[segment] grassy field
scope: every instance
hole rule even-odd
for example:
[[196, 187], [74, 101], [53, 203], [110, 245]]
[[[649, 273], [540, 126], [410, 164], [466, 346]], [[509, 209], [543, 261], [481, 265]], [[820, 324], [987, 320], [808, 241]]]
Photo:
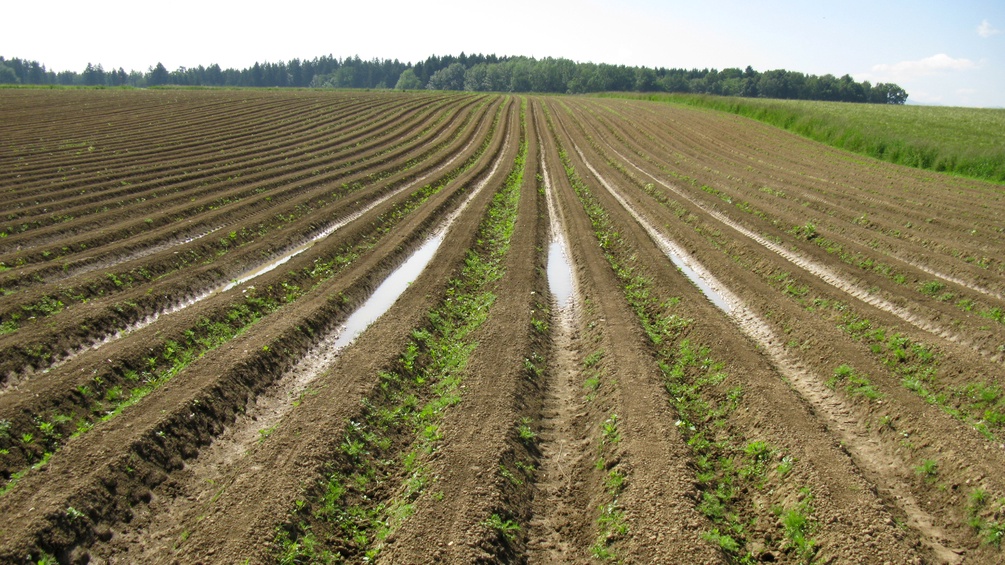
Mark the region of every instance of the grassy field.
[[660, 102], [702, 107], [738, 114], [774, 125], [823, 143], [899, 164], [1005, 183], [1005, 110], [972, 108], [926, 106], [859, 104], [813, 101], [752, 99], [728, 97], [670, 94], [633, 95], [617, 94], [612, 96], [639, 98]]

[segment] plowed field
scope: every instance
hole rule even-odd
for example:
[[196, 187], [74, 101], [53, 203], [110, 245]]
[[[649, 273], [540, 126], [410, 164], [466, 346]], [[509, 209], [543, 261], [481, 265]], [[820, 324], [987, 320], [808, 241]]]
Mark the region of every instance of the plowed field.
[[1005, 523], [1005, 189], [996, 185], [894, 166], [838, 151], [737, 116], [637, 101], [395, 92], [0, 90], [0, 563], [631, 562], [1000, 563]]

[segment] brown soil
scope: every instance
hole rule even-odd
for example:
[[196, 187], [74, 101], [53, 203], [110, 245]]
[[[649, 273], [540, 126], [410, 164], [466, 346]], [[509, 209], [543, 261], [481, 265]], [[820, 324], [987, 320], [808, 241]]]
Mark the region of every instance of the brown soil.
[[[1005, 402], [1001, 399], [1005, 301], [1002, 187], [884, 164], [836, 151], [742, 118], [657, 104], [572, 97], [524, 98], [416, 93], [229, 91], [55, 91], [0, 89], [2, 211], [0, 247], [0, 471], [9, 484], [0, 496], [1, 562], [134, 563], [278, 562], [291, 537], [301, 549], [317, 538], [333, 559], [394, 563], [553, 562], [707, 563], [752, 560], [789, 562], [994, 563], [1002, 558], [994, 536], [1005, 520]], [[457, 394], [430, 432], [433, 446], [405, 465], [422, 436], [404, 425], [393, 428], [379, 451], [380, 476], [341, 499], [341, 512], [368, 509], [367, 531], [350, 532], [320, 511], [327, 479], [363, 464], [345, 448], [371, 411], [387, 406], [387, 372], [400, 371], [416, 336], [436, 326], [429, 314], [448, 305], [469, 254], [486, 248], [481, 229], [523, 146], [526, 160], [514, 228], [480, 325], [464, 338], [470, 350]], [[346, 348], [332, 349], [340, 325], [452, 212], [460, 210], [443, 246], [392, 307]], [[545, 268], [549, 238], [556, 229], [566, 234], [576, 283], [573, 299], [564, 309], [551, 300]], [[696, 364], [711, 375], [696, 386], [709, 410], [701, 420], [687, 421], [676, 364], [689, 346], [701, 351]], [[731, 304], [729, 313], [716, 308], [667, 257], [668, 245], [678, 249]], [[277, 268], [221, 293], [228, 282], [276, 260], [345, 218], [355, 218]], [[681, 322], [673, 331], [644, 325], [654, 315]], [[801, 512], [801, 542], [792, 532]]]

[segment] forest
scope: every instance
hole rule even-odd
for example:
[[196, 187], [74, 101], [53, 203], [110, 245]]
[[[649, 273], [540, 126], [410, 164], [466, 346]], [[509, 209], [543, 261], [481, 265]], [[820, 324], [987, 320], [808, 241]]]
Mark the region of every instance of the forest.
[[169, 70], [159, 62], [145, 72], [103, 68], [101, 64], [88, 64], [82, 72], [49, 70], [39, 61], [0, 57], [0, 84], [130, 87], [182, 86], [340, 88], [413, 90], [421, 89], [490, 92], [551, 93], [577, 94], [599, 92], [669, 92], [762, 98], [812, 100], [889, 104], [905, 104], [908, 93], [896, 84], [857, 82], [847, 74], [839, 77], [829, 74], [819, 76], [781, 69], [760, 72], [751, 67], [718, 69], [651, 68], [588, 62], [583, 63], [561, 58], [532, 58], [474, 54], [456, 56], [431, 56], [415, 64], [385, 59], [362, 60], [358, 55], [341, 59], [330, 55], [310, 59], [257, 63], [245, 69], [221, 68], [218, 64]]

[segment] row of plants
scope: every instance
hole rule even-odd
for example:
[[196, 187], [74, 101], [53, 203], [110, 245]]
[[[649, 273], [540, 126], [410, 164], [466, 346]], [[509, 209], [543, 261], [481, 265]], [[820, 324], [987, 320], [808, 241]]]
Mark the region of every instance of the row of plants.
[[[892, 328], [882, 326], [854, 312], [850, 304], [819, 296], [813, 296], [808, 285], [802, 283], [788, 272], [757, 265], [749, 258], [736, 254], [722, 232], [702, 223], [671, 197], [651, 184], [644, 184], [643, 189], [661, 205], [667, 208], [709, 242], [711, 246], [725, 253], [745, 268], [762, 276], [768, 284], [815, 315], [825, 314], [849, 337], [867, 346], [869, 352], [876, 357], [905, 388], [975, 429], [995, 444], [1000, 443], [1000, 435], [1005, 417], [1005, 395], [1000, 384], [992, 381], [971, 381], [955, 385], [943, 383], [938, 377], [940, 352], [931, 346], [915, 341]], [[825, 384], [835, 390], [841, 390], [852, 399], [863, 398], [870, 402], [885, 398], [880, 386], [848, 364], [841, 364], [834, 368], [831, 378]], [[1000, 546], [1002, 523], [998, 517], [1003, 506], [1000, 500], [997, 505], [980, 506], [980, 512], [970, 509], [972, 524], [985, 543]], [[926, 459], [917, 466], [917, 474], [931, 486], [936, 486], [932, 479], [938, 475], [937, 461]], [[880, 428], [894, 429], [894, 418], [884, 415], [879, 423]], [[806, 345], [794, 339], [787, 344], [790, 349], [801, 350]], [[978, 487], [983, 499], [990, 500], [988, 493]], [[931, 295], [932, 290], [921, 285], [921, 292]], [[643, 184], [636, 179], [632, 179], [637, 186]]]
[[[939, 363], [943, 354], [936, 349], [855, 313], [848, 304], [824, 298], [804, 296], [795, 298], [809, 311], [828, 316], [843, 333], [864, 345], [902, 386], [954, 418], [973, 428], [995, 446], [999, 445], [1005, 422], [1005, 396], [1000, 384], [970, 380], [964, 384], [946, 384], [939, 377]], [[986, 489], [976, 485], [971, 491], [962, 511], [969, 525], [983, 544], [1000, 548], [1005, 534], [1005, 497], [994, 498]], [[835, 367], [832, 378], [825, 384], [834, 389], [842, 389], [851, 398], [863, 398], [873, 401], [888, 397], [868, 377], [847, 364]], [[945, 484], [938, 482], [944, 474], [936, 459], [923, 458], [914, 469], [922, 484], [940, 491], [945, 491]], [[918, 446], [910, 440], [911, 432], [897, 430], [896, 417], [888, 414], [880, 417], [876, 423], [880, 431], [897, 432], [901, 444], [913, 454]], [[786, 345], [791, 349], [803, 349], [803, 345], [794, 339]]]
[[[219, 208], [230, 195], [222, 197], [206, 191], [210, 186], [222, 180], [253, 180], [257, 177], [247, 169], [262, 157], [258, 155], [267, 141], [259, 140], [254, 144], [240, 143], [238, 152], [227, 152], [227, 161], [215, 167], [204, 167], [204, 157], [171, 155], [171, 161], [163, 161], [168, 156], [162, 151], [154, 153], [131, 152], [118, 160], [127, 160], [131, 166], [122, 168], [120, 173], [108, 170], [117, 164], [105, 158], [95, 164], [94, 179], [86, 179], [89, 167], [79, 162], [73, 172], [81, 178], [62, 190], [46, 184], [46, 193], [33, 195], [26, 187], [16, 193], [29, 207], [20, 207], [18, 200], [11, 204], [15, 207], [7, 216], [8, 225], [1, 231], [8, 236], [44, 227], [55, 221], [65, 224], [69, 216], [79, 218], [107, 212], [112, 208], [128, 208], [136, 211], [134, 217], [151, 217], [152, 212], [170, 206], [188, 206], [180, 214], [188, 217], [202, 209]], [[300, 147], [304, 159], [330, 161], [330, 156], [320, 156], [304, 147]], [[203, 150], [213, 141], [203, 138], [194, 148]], [[356, 130], [368, 127], [368, 122], [362, 121], [355, 124]], [[228, 151], [227, 147], [215, 143], [217, 152]], [[57, 215], [49, 212], [54, 205], [63, 211]], [[157, 164], [141, 160], [154, 157], [158, 159]], [[38, 210], [33, 216], [24, 215], [30, 210]], [[249, 196], [252, 192], [244, 191], [237, 196]], [[291, 165], [287, 156], [283, 162], [287, 166]], [[108, 186], [95, 186], [95, 180]], [[237, 160], [249, 155], [255, 158]], [[345, 150], [354, 151], [355, 147], [349, 146]], [[156, 217], [155, 222], [168, 219]], [[148, 227], [161, 227], [159, 223]]]
[[[992, 382], [965, 385], [962, 390], [945, 391], [941, 396], [930, 393], [920, 382], [935, 383], [936, 354], [925, 345], [916, 343], [890, 328], [876, 328], [870, 335], [874, 337], [869, 349], [874, 353], [887, 350], [898, 352], [896, 359], [884, 359], [884, 363], [890, 366], [895, 363], [904, 364], [897, 369], [903, 375], [924, 374], [912, 378], [910, 388], [928, 398], [929, 402], [939, 404], [951, 414], [961, 417], [960, 407], [971, 414], [970, 423], [992, 440], [988, 424], [995, 428], [1001, 426], [1001, 417], [997, 412], [1005, 407], [996, 407], [1002, 395], [1000, 386]], [[809, 295], [810, 287], [794, 278], [788, 271], [768, 271], [755, 265], [749, 260], [733, 253], [730, 258], [742, 263], [745, 268], [759, 274], [784, 295], [799, 302], [806, 309], [817, 310], [824, 305], [841, 313], [841, 318], [852, 318], [853, 322], [839, 325], [844, 328], [871, 328], [874, 324], [849, 312], [849, 304]], [[725, 235], [715, 228], [705, 225], [663, 190], [650, 183], [643, 184], [634, 178], [646, 193], [701, 235], [715, 248], [728, 254], [730, 247]], [[930, 281], [916, 286], [920, 293], [929, 296], [937, 295], [945, 288], [942, 283]], [[947, 401], [951, 397], [955, 397], [958, 403], [964, 403], [967, 397], [984, 399], [971, 402], [969, 408], [959, 405], [951, 408]], [[919, 351], [923, 364], [922, 368], [907, 362], [910, 352]], [[794, 231], [811, 240], [815, 240], [813, 228], [797, 227]], [[977, 312], [984, 317], [994, 320], [997, 308], [989, 308], [987, 312]], [[963, 299], [963, 307], [975, 307], [973, 299]], [[884, 270], [886, 274], [894, 279], [898, 273]], [[887, 334], [894, 345], [882, 343]]]
[[[837, 210], [843, 210], [847, 222], [856, 229], [877, 231], [891, 238], [899, 239], [911, 245], [921, 244], [926, 247], [936, 245], [946, 254], [986, 269], [998, 269], [997, 260], [978, 251], [968, 251], [952, 245], [964, 240], [954, 236], [937, 243], [928, 240], [923, 231], [908, 232], [873, 221], [868, 214], [848, 205], [849, 200], [844, 193], [831, 192], [827, 208], [823, 207], [818, 200], [811, 198], [797, 202], [784, 191], [764, 185], [760, 186], [733, 176], [742, 169], [749, 171], [755, 170], [743, 161], [732, 160], [727, 170], [717, 170], [706, 165], [695, 163], [688, 165], [695, 171], [700, 170], [723, 177], [727, 180], [747, 184], [747, 192], [730, 192], [723, 183], [720, 188], [709, 187], [684, 173], [664, 167], [663, 171], [681, 181], [716, 195], [730, 206], [734, 204], [741, 210], [758, 216], [784, 231], [788, 226], [766, 217], [762, 211], [750, 208], [752, 201], [763, 193], [787, 200], [792, 200], [801, 207], [797, 215], [804, 216], [806, 208], [832, 217]], [[669, 151], [656, 137], [657, 133], [646, 127], [645, 120], [640, 120], [636, 131], [642, 132], [649, 140]], [[881, 242], [865, 234], [860, 236], [860, 244], [879, 250]], [[905, 229], [934, 223], [935, 217], [926, 217], [923, 223], [920, 219], [903, 223]], [[674, 152], [671, 160], [680, 168], [682, 161], [692, 161], [689, 157]], [[622, 143], [626, 143], [623, 128], [620, 135], [614, 125], [606, 125]], [[641, 158], [648, 158], [641, 150], [633, 149]], [[908, 202], [915, 202], [913, 193], [905, 196]], [[940, 194], [928, 191], [928, 196], [937, 199]], [[971, 238], [977, 235], [978, 230], [974, 229], [968, 234]], [[915, 210], [921, 210], [929, 204], [918, 204]], [[622, 118], [622, 113], [607, 108], [611, 112]], [[760, 171], [777, 179], [769, 171]], [[800, 179], [796, 178], [791, 182], [800, 183]], [[864, 192], [869, 192], [869, 188], [863, 188]], [[721, 159], [729, 159], [724, 154]], [[993, 225], [986, 229], [994, 229]]]
[[[973, 311], [990, 320], [1005, 324], [1005, 315], [999, 307], [984, 303], [978, 298], [960, 291], [948, 291], [944, 282], [937, 280], [912, 280], [916, 278], [900, 271], [893, 265], [858, 251], [848, 250], [844, 245], [820, 233], [817, 221], [812, 220], [792, 226], [787, 225], [764, 209], [755, 205], [752, 201], [729, 195], [723, 190], [702, 183], [697, 179], [675, 170], [637, 148], [631, 150], [669, 177], [715, 196], [728, 205], [734, 206], [741, 211], [759, 218], [779, 231], [775, 236], [764, 236], [777, 243], [781, 243], [780, 235], [789, 235], [798, 240], [812, 243], [849, 265], [884, 277], [904, 287], [917, 291], [920, 298], [954, 303], [960, 311], [967, 313]], [[987, 257], [973, 257], [954, 250], [954, 256], [958, 256], [965, 261], [987, 269], [991, 268], [992, 260]], [[854, 225], [874, 229], [880, 229], [875, 223], [870, 221], [867, 214], [861, 214], [853, 220]], [[617, 140], [627, 147], [632, 146], [623, 135], [608, 124], [607, 129]], [[783, 192], [763, 186], [761, 191], [777, 196], [786, 197]], [[902, 238], [902, 234], [897, 230], [883, 230], [889, 237]], [[659, 145], [659, 140], [648, 131], [639, 129], [653, 143]], [[646, 191], [653, 195], [653, 186], [646, 186]], [[817, 203], [807, 202], [808, 206], [815, 207]]]
[[[305, 114], [303, 109], [295, 110], [299, 119], [288, 128], [276, 127], [282, 123], [282, 115], [262, 126], [240, 128], [240, 136], [225, 128], [218, 130], [228, 134], [223, 139], [205, 138], [204, 123], [194, 120], [197, 125], [188, 130], [175, 127], [164, 131], [178, 138], [170, 151], [160, 148], [151, 148], [149, 132], [137, 135], [143, 128], [127, 128], [114, 133], [114, 141], [117, 151], [111, 159], [106, 156], [74, 164], [73, 173], [80, 177], [59, 191], [48, 185], [40, 194], [28, 192], [14, 203], [15, 207], [29, 210], [61, 202], [64, 209], [89, 204], [106, 204], [111, 198], [128, 197], [141, 202], [152, 194], [154, 198], [169, 185], [175, 189], [185, 186], [204, 187], [229, 177], [235, 179], [247, 173], [250, 165], [280, 162], [287, 166], [302, 161], [317, 160], [321, 151], [342, 147], [342, 151], [359, 152], [359, 139], [385, 128], [387, 124], [400, 121], [403, 126], [412, 122], [396, 118], [413, 113], [418, 105], [403, 106], [392, 112], [381, 113], [387, 108], [374, 103], [363, 108], [348, 101], [340, 101], [340, 107], [317, 107]], [[276, 141], [287, 140], [292, 136], [301, 141], [291, 163], [288, 145]], [[98, 173], [108, 186], [102, 190], [92, 186], [85, 175]], [[226, 161], [218, 158], [212, 168], [204, 168], [206, 151], [225, 156]], [[108, 170], [108, 166], [115, 166], [127, 161], [135, 166], [127, 170]], [[336, 126], [347, 135], [332, 139], [328, 130]], [[142, 146], [123, 147], [128, 139], [142, 139]], [[315, 123], [311, 115], [325, 115], [324, 123]], [[184, 172], [176, 177], [164, 175], [179, 170]], [[63, 156], [57, 156], [57, 164], [62, 164]], [[183, 131], [188, 131], [190, 136], [180, 136]], [[148, 161], [153, 156], [159, 157], [157, 161]], [[192, 144], [191, 139], [198, 139], [200, 143]], [[334, 155], [323, 155], [328, 161]], [[22, 200], [29, 206], [20, 206]]]
[[[339, 451], [324, 472], [325, 478], [304, 492], [276, 533], [277, 559], [282, 563], [326, 563], [352, 559], [372, 560], [381, 552], [382, 542], [413, 514], [416, 501], [423, 495], [440, 502], [444, 493], [435, 490], [435, 477], [431, 474], [432, 458], [444, 439], [439, 425], [446, 410], [460, 401], [466, 364], [478, 345], [470, 335], [488, 319], [499, 279], [504, 275], [504, 262], [514, 228], [526, 155], [526, 142], [522, 139], [519, 152], [504, 186], [496, 193], [479, 229], [476, 245], [466, 255], [463, 268], [448, 284], [441, 305], [428, 314], [428, 322], [412, 331], [410, 342], [392, 367], [378, 373], [380, 385], [376, 395], [367, 399], [359, 416], [349, 421]], [[510, 540], [521, 529], [509, 514], [497, 513], [486, 518], [484, 525]], [[517, 430], [522, 440], [533, 441], [534, 433], [525, 421]], [[524, 478], [506, 469], [513, 481], [524, 481], [531, 468], [517, 469]]]
[[[249, 286], [232, 302], [214, 314], [203, 317], [195, 326], [183, 331], [179, 339], [169, 339], [151, 347], [149, 356], [143, 359], [121, 360], [68, 392], [60, 407], [40, 414], [20, 414], [2, 422], [5, 434], [0, 435], [0, 451], [4, 477], [10, 479], [23, 476], [24, 470], [36, 461], [47, 458], [73, 434], [86, 433], [98, 420], [113, 417], [177, 374], [191, 363], [231, 340], [258, 321], [311, 291], [342, 272], [364, 253], [374, 247], [397, 225], [458, 176], [475, 166], [492, 143], [494, 131], [503, 110], [499, 108], [486, 138], [473, 155], [457, 168], [447, 173], [436, 182], [426, 185], [377, 219], [372, 227], [359, 233], [356, 240], [346, 242], [327, 257], [319, 257], [298, 271], [291, 271], [275, 284], [262, 289]], [[34, 441], [43, 426], [49, 431], [43, 443]], [[14, 486], [9, 483], [4, 493]]]
[[[1005, 406], [1001, 387], [994, 383], [972, 383], [938, 394], [932, 394], [922, 383], [936, 383], [937, 354], [924, 344], [917, 343], [889, 328], [878, 327], [871, 330], [873, 323], [850, 312], [848, 304], [819, 297], [808, 296], [809, 286], [800, 283], [787, 272], [766, 272], [747, 259], [732, 254], [733, 261], [742, 262], [744, 267], [763, 276], [777, 289], [809, 310], [819, 310], [822, 306], [834, 309], [843, 321], [839, 325], [854, 337], [868, 341], [871, 353], [894, 352], [882, 360], [888, 367], [896, 367], [897, 372], [908, 379], [905, 384], [912, 390], [919, 393], [931, 403], [938, 404], [951, 414], [961, 418], [964, 412], [970, 412], [969, 422], [990, 439], [995, 440], [988, 426], [997, 427], [1001, 425], [1001, 411]], [[671, 196], [651, 183], [642, 183], [633, 177], [616, 162], [612, 164], [628, 178], [707, 240], [715, 248], [727, 253], [730, 246], [723, 233], [715, 228], [705, 225]], [[954, 294], [943, 293], [945, 286], [936, 280], [917, 285], [917, 289], [922, 295], [939, 297], [943, 301]], [[811, 241], [825, 240], [819, 237], [812, 223], [790, 229], [790, 233]], [[903, 284], [908, 284], [890, 268], [882, 268], [877, 271]], [[985, 318], [995, 320], [999, 313], [995, 307], [979, 312]], [[961, 309], [973, 308], [975, 303], [972, 299], [962, 299]], [[841, 251], [839, 247], [824, 243], [829, 252]], [[951, 396], [957, 398], [957, 405], [952, 407], [948, 401]], [[842, 254], [842, 259], [854, 264], [854, 260]], [[656, 163], [660, 168], [669, 174], [667, 166]], [[876, 266], [860, 262], [863, 268]], [[909, 362], [916, 357], [920, 363]]]
[[[408, 170], [435, 154], [467, 133], [466, 125], [471, 123], [476, 112], [469, 113], [458, 127], [448, 130], [450, 112], [442, 112], [419, 121], [424, 128], [405, 139], [395, 139], [394, 143], [388, 144], [385, 139], [368, 144], [362, 148], [352, 145], [346, 146], [341, 159], [336, 155], [329, 156], [322, 161], [340, 172], [322, 176], [301, 174], [300, 182], [292, 182], [289, 173], [277, 177], [275, 170], [263, 171], [260, 176], [268, 183], [264, 185], [253, 178], [243, 179], [248, 188], [209, 200], [205, 198], [170, 209], [154, 217], [149, 217], [135, 224], [148, 231], [172, 223], [179, 223], [208, 210], [212, 211], [248, 198], [254, 198], [239, 211], [231, 210], [221, 219], [249, 216], [265, 208], [275, 208], [278, 203], [300, 196], [300, 203], [290, 203], [287, 210], [274, 213], [274, 217], [265, 224], [282, 225], [312, 209], [323, 207], [327, 197], [311, 194], [310, 189], [324, 187], [334, 181], [345, 178], [331, 196], [337, 198], [344, 193], [352, 192], [397, 173]], [[133, 233], [102, 234], [100, 241], [65, 245], [60, 249], [39, 250], [37, 260], [55, 260], [66, 254], [75, 252], [74, 245], [90, 249], [102, 241], [118, 241]], [[366, 171], [387, 163], [389, 155], [397, 155], [414, 148], [416, 143], [432, 134], [432, 143], [423, 144], [420, 151], [407, 160], [374, 172]], [[261, 235], [264, 224], [260, 224], [258, 229], [240, 233], [243, 238]], [[21, 266], [31, 261], [29, 256], [19, 255], [14, 266]], [[9, 280], [3, 284], [7, 289], [13, 289]], [[208, 185], [201, 185], [197, 189], [204, 192]], [[180, 190], [183, 184], [174, 184], [175, 190]], [[358, 154], [364, 149], [369, 149], [362, 157]], [[356, 154], [355, 160], [345, 157]]]
[[[257, 227], [231, 231], [230, 236], [206, 245], [196, 245], [185, 253], [173, 258], [174, 265], [155, 265], [123, 272], [111, 272], [110, 277], [126, 280], [150, 273], [159, 278], [171, 272], [216, 256], [224, 254], [233, 243], [244, 244], [260, 238], [273, 229], [277, 229], [314, 210], [324, 208], [328, 196], [311, 195], [309, 189], [331, 182], [330, 175], [323, 178], [310, 178], [308, 183], [283, 184], [280, 190], [270, 190], [259, 183], [238, 193], [220, 197], [208, 205], [208, 209], [218, 209], [224, 203], [240, 202], [246, 196], [255, 197], [239, 210], [231, 210], [216, 219], [226, 224], [275, 207], [278, 203], [301, 195], [299, 204], [291, 202], [286, 213], [280, 212], [258, 223]], [[359, 168], [359, 179], [343, 182], [341, 187], [332, 192], [332, 197], [338, 198], [384, 178], [396, 171], [406, 171], [428, 156], [438, 151], [466, 131], [463, 126], [455, 129], [451, 138], [423, 146], [419, 155], [390, 169], [385, 168], [381, 177], [372, 173], [364, 177], [365, 169]], [[63, 278], [71, 274], [70, 263], [55, 264], [50, 261], [50, 265], [26, 271], [4, 281], [5, 294], [10, 294], [19, 286], [33, 287], [49, 278]], [[68, 288], [62, 288], [54, 295], [41, 298], [51, 299], [55, 296], [68, 303], [102, 295], [106, 292], [118, 290], [121, 286], [112, 287], [108, 280], [93, 277]], [[188, 221], [191, 216], [207, 208], [207, 204], [196, 202], [135, 223], [143, 229], [151, 230], [167, 223], [181, 224]], [[422, 138], [438, 126], [445, 131], [446, 125], [437, 126], [451, 114], [441, 113], [425, 119], [425, 128], [409, 139], [397, 141], [377, 152], [377, 156], [394, 150]], [[61, 250], [41, 250], [40, 257], [48, 261], [63, 253], [72, 253], [75, 246], [85, 245], [89, 249], [102, 242], [117, 241], [133, 232], [124, 233], [102, 234], [99, 239], [85, 243], [63, 245]], [[276, 177], [275, 172], [268, 172], [267, 177], [273, 185], [290, 176]], [[117, 263], [131, 256], [114, 255], [107, 258]], [[7, 330], [18, 324], [13, 320], [5, 320]], [[354, 153], [360, 150], [350, 145], [347, 150]], [[158, 245], [158, 239], [144, 243], [148, 245]], [[16, 260], [21, 263], [27, 260], [23, 255]], [[380, 163], [368, 162], [366, 166], [372, 167]], [[339, 162], [339, 168], [352, 163]], [[464, 122], [470, 122], [472, 118], [469, 114]], [[212, 218], [204, 223], [216, 223]]]
[[[625, 296], [654, 347], [670, 401], [678, 415], [677, 427], [691, 450], [697, 470], [695, 477], [702, 495], [697, 507], [711, 522], [712, 528], [704, 533], [705, 539], [715, 543], [729, 559], [739, 562], [753, 562], [757, 556], [751, 554], [752, 540], [748, 538], [748, 529], [757, 519], [757, 511], [744, 494], [751, 490], [763, 492], [784, 490], [794, 459], [783, 455], [779, 465], [770, 464], [777, 458], [778, 449], [763, 441], [746, 439], [742, 431], [730, 425], [729, 417], [742, 402], [743, 392], [740, 385], [730, 385], [722, 363], [711, 359], [709, 350], [687, 338], [694, 321], [674, 313], [680, 297], [658, 297], [651, 280], [602, 206], [576, 172], [563, 149], [560, 155], [568, 177], [592, 223], [597, 241], [622, 285]], [[811, 496], [807, 490], [798, 505], [789, 509], [779, 505], [774, 512], [783, 516], [785, 546], [799, 560], [811, 560], [818, 550], [811, 536], [816, 526], [812, 515]]]
[[[142, 267], [118, 274], [107, 273], [84, 288], [72, 287], [63, 289], [60, 296], [64, 299], [56, 301], [60, 309], [51, 309], [52, 314], [61, 311], [64, 300], [69, 304], [75, 302], [84, 303], [96, 297], [106, 295], [106, 289], [126, 290], [134, 284], [147, 284], [159, 281], [173, 272], [178, 272], [213, 261], [246, 242], [261, 239], [269, 233], [283, 229], [292, 222], [305, 223], [304, 231], [309, 232], [317, 229], [314, 224], [303, 221], [310, 215], [320, 214], [328, 203], [327, 197], [318, 197], [310, 206], [302, 204], [293, 209], [289, 215], [267, 223], [259, 223], [257, 230], [245, 229], [231, 232], [228, 236], [220, 238], [219, 243], [209, 242], [197, 247], [192, 247], [170, 258], [173, 264], [153, 266], [157, 270], [152, 271]], [[129, 300], [110, 305], [103, 317], [125, 328], [154, 311], [163, 309], [169, 293], [160, 292], [155, 295], [149, 293]], [[36, 366], [44, 366], [51, 362], [54, 352], [45, 344], [35, 348], [31, 344], [19, 343], [15, 346], [33, 354], [26, 360]], [[465, 120], [452, 138], [423, 153], [441, 149], [443, 145], [462, 138], [464, 134], [473, 136], [475, 132], [466, 127], [477, 113], [472, 112]], [[23, 323], [31, 318], [20, 312], [13, 312], [8, 315], [2, 327], [7, 334], [17, 330], [18, 322]], [[345, 198], [344, 191], [357, 191], [366, 185], [356, 182], [333, 192], [332, 196]], [[406, 170], [418, 163], [417, 158], [406, 163]], [[90, 322], [89, 326], [104, 325], [99, 322]], [[399, 180], [394, 185], [401, 185], [405, 181]], [[182, 282], [186, 286], [191, 286], [191, 282]]]

